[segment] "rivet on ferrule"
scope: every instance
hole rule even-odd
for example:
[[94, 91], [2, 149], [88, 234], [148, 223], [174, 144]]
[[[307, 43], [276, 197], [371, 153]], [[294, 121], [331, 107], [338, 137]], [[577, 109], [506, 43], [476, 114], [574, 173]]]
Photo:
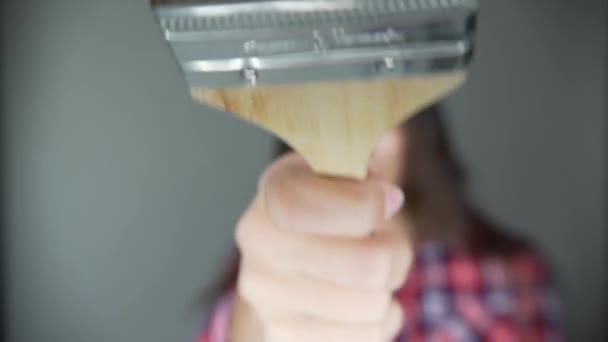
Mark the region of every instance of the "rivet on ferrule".
[[376, 68], [378, 72], [383, 72], [390, 71], [395, 69], [395, 62], [394, 58], [390, 57], [385, 57], [381, 62], [376, 63]]
[[254, 86], [257, 84], [258, 76], [258, 71], [253, 68], [249, 67], [242, 70], [242, 77], [249, 82], [250, 85]]

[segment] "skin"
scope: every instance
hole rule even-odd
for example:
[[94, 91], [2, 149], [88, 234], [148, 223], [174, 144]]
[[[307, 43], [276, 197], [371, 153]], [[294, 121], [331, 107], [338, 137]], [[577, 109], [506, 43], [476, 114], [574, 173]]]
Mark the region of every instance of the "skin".
[[341, 179], [319, 177], [312, 172], [300, 156], [291, 154], [277, 160], [261, 176], [256, 196], [238, 223], [235, 236], [242, 258], [235, 305], [231, 319], [231, 342], [301, 342], [316, 341], [383, 342], [392, 340], [401, 328], [402, 314], [399, 304], [392, 298], [392, 293], [402, 285], [412, 262], [412, 248], [406, 233], [406, 219], [398, 214], [403, 204], [403, 193], [394, 183], [399, 179], [404, 136], [403, 132], [395, 130], [388, 133], [378, 145], [370, 161], [369, 177], [365, 181], [357, 182]]

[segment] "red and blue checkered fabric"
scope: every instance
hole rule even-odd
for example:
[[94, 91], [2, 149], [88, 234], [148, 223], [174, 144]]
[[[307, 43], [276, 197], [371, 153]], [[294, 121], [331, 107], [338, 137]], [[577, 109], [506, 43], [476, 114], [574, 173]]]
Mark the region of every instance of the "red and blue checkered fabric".
[[560, 311], [558, 297], [547, 268], [540, 258], [531, 253], [521, 253], [507, 259], [490, 257], [481, 259], [464, 250], [453, 249], [441, 244], [429, 243], [421, 247], [417, 253], [415, 263], [406, 283], [397, 295], [403, 307], [405, 318], [402, 333], [398, 341], [418, 342], [437, 341], [491, 341], [495, 342], [518, 341], [532, 342], [539, 341], [564, 341], [560, 326]]
[[[547, 268], [539, 257], [529, 252], [523, 252], [507, 258], [491, 257], [480, 258], [469, 252], [438, 243], [426, 243], [417, 249], [415, 260], [406, 283], [395, 295], [402, 305], [405, 318], [402, 332], [395, 342], [557, 342], [565, 340], [561, 328], [559, 299]], [[203, 334], [199, 337], [198, 342], [227, 342], [226, 331], [231, 302], [229, 296], [218, 302]]]

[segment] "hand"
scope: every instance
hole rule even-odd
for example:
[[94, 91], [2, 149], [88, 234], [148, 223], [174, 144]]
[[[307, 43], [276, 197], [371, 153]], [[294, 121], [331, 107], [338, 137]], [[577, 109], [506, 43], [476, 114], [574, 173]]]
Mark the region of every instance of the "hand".
[[[403, 229], [389, 220], [402, 205], [403, 197], [399, 188], [379, 180], [369, 180], [358, 182], [320, 177], [314, 174], [299, 156], [291, 154], [274, 163], [261, 177], [256, 197], [239, 222], [236, 232], [236, 240], [242, 256], [238, 285], [238, 307], [233, 318], [232, 331], [233, 341], [300, 342], [320, 341], [329, 342], [384, 342], [392, 340], [401, 328], [402, 316], [400, 307], [391, 294], [403, 284], [412, 259], [412, 251]], [[252, 331], [253, 321], [265, 337], [253, 337], [242, 329]]]

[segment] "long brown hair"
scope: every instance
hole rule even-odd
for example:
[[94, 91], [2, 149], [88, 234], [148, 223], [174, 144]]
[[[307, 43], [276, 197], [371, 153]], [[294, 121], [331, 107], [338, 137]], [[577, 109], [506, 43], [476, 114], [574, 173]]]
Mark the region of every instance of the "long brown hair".
[[[466, 197], [466, 175], [450, 145], [443, 117], [444, 113], [439, 105], [433, 105], [423, 110], [400, 127], [405, 133], [407, 144], [407, 150], [404, 157], [404, 176], [400, 182], [406, 198], [405, 210], [412, 223], [413, 237], [416, 241], [435, 240], [463, 245], [480, 257], [494, 255], [505, 257], [528, 248], [523, 241], [504, 234], [479, 211], [470, 206]], [[240, 257], [235, 247], [228, 269], [214, 288], [215, 294], [234, 287], [238, 274]], [[291, 150], [286, 144], [278, 142], [276, 152], [277, 157]]]

